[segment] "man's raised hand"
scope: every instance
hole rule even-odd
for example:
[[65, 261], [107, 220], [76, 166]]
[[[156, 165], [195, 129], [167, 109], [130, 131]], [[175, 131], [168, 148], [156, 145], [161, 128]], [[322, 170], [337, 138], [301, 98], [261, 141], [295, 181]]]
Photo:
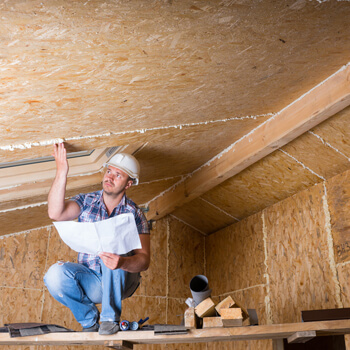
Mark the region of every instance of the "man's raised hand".
[[67, 153], [63, 143], [59, 143], [54, 145], [53, 151], [52, 155], [54, 156], [56, 162], [57, 174], [64, 175], [62, 176], [67, 176], [69, 168], [68, 162], [67, 159]]

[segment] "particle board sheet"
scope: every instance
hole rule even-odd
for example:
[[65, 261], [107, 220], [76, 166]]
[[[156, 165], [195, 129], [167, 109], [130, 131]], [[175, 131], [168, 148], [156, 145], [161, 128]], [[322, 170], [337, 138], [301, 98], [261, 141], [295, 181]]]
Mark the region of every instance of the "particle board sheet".
[[145, 204], [181, 179], [179, 175], [178, 177], [172, 177], [174, 178], [162, 179], [157, 181], [146, 183], [141, 182], [138, 186], [133, 186], [127, 190], [127, 196], [134, 201], [137, 205]]
[[[250, 288], [236, 291], [232, 291], [231, 296], [236, 301], [246, 309], [255, 309], [257, 313], [259, 325], [269, 324], [268, 308], [269, 306], [266, 300], [266, 296], [268, 295], [268, 288], [267, 283], [263, 283], [265, 284], [260, 284], [253, 286]], [[220, 297], [223, 299], [225, 297]]]
[[[150, 144], [146, 153], [144, 147], [134, 154], [140, 161], [142, 171], [141, 176], [141, 181], [150, 181], [150, 175], [157, 169], [157, 174], [151, 175], [151, 180], [158, 179], [163, 176], [158, 174], [164, 172], [163, 160], [159, 163], [161, 155], [168, 154], [168, 161], [181, 151], [189, 153], [192, 146], [195, 151], [212, 143], [212, 147], [206, 155], [201, 152], [190, 153], [194, 160], [182, 159], [183, 165], [178, 158], [174, 160], [182, 166], [180, 173], [184, 171], [183, 168], [194, 167], [198, 164], [202, 164], [209, 159], [210, 155], [214, 155], [265, 121], [271, 115], [242, 116], [230, 114], [218, 120], [211, 119], [204, 122], [195, 122], [184, 124], [173, 124], [169, 126], [163, 126], [146, 129], [133, 130], [117, 133], [109, 132], [99, 135], [94, 134], [76, 138], [68, 137], [64, 138], [68, 153], [106, 147], [111, 147], [141, 143]], [[52, 155], [52, 143], [59, 142], [62, 138], [55, 138], [50, 140], [16, 145], [12, 147], [0, 146], [0, 162], [30, 159]], [[171, 173], [171, 177], [177, 174]], [[178, 148], [177, 153], [174, 147]]]
[[[184, 319], [184, 314], [188, 306], [185, 302], [186, 298], [167, 298], [167, 319], [166, 323], [169, 324], [178, 325], [182, 324], [182, 323]], [[190, 294], [187, 295], [190, 296]]]
[[46, 263], [46, 255], [50, 229], [46, 228], [40, 228], [21, 235], [14, 235], [0, 239], [0, 286], [5, 286], [11, 288], [22, 288], [41, 289], [45, 286], [42, 279]]
[[166, 295], [167, 277], [168, 279], [167, 270], [167, 238], [168, 226], [167, 217], [153, 223], [150, 237], [151, 241], [151, 261], [149, 269], [141, 273], [142, 277], [141, 283], [138, 289], [136, 290], [135, 295], [150, 296], [160, 296], [165, 297]]
[[343, 306], [344, 307], [346, 308], [350, 307], [350, 288], [349, 284], [350, 278], [350, 265], [349, 263], [346, 263], [342, 264], [338, 264], [337, 267], [337, 272], [340, 286], [341, 290], [341, 299]]
[[166, 306], [167, 300], [163, 297], [134, 296], [123, 300], [122, 308], [122, 312], [121, 319], [131, 320], [137, 321], [142, 318], [150, 317], [146, 324], [162, 324], [166, 323]]
[[209, 234], [217, 231], [238, 221], [238, 220], [216, 207], [199, 197], [196, 199], [182, 206], [178, 209], [173, 212], [172, 215], [187, 223], [193, 227], [197, 229], [204, 234]]
[[338, 152], [330, 145], [325, 144], [322, 140], [310, 133], [306, 133], [283, 147], [282, 150], [295, 158], [316, 174], [323, 178], [328, 179], [349, 169], [350, 169], [350, 158]]
[[48, 241], [46, 265], [46, 270], [48, 270], [50, 266], [60, 261], [66, 262], [67, 261], [73, 262], [77, 262], [77, 257], [78, 253], [73, 250], [67, 245], [63, 241], [60, 237], [54, 225], [49, 226], [50, 234], [49, 241]]
[[220, 295], [237, 290], [253, 287], [265, 283], [264, 255], [263, 232], [261, 214], [255, 214], [239, 222], [206, 237], [206, 272], [210, 285], [213, 290], [213, 295]]
[[24, 209], [10, 210], [11, 211], [0, 212], [0, 222], [4, 223], [0, 229], [0, 236], [6, 235], [8, 234], [31, 230], [31, 229], [46, 226], [52, 224], [52, 220], [49, 219], [47, 212], [47, 205], [43, 204], [38, 206], [29, 207]]
[[263, 214], [265, 223], [267, 257], [265, 262], [269, 279], [269, 294], [271, 305], [272, 323], [296, 322], [301, 320], [301, 310], [337, 308], [339, 297], [337, 289], [337, 280], [331, 265], [328, 244], [329, 239], [326, 224], [326, 217], [323, 199], [324, 194], [323, 185], [319, 184], [299, 193], [264, 210]]
[[81, 331], [82, 327], [75, 319], [71, 311], [66, 307], [62, 304], [55, 300], [50, 294], [46, 288], [44, 290], [44, 296], [42, 306], [40, 304], [40, 310], [42, 309], [41, 321], [40, 322], [44, 323], [53, 324], [57, 324], [59, 325], [75, 331]]
[[282, 152], [277, 150], [244, 170], [240, 173], [217, 186], [203, 195], [201, 197], [238, 219], [242, 219], [294, 194], [305, 189], [310, 186], [321, 181], [321, 179], [290, 157]]
[[[52, 184], [53, 179], [41, 181], [36, 181], [32, 179], [32, 182], [24, 183], [11, 188], [7, 188], [0, 190], [0, 210], [3, 211], [15, 208], [19, 208], [29, 206], [47, 201], [48, 194]], [[83, 175], [75, 177], [68, 177], [66, 192], [66, 198], [72, 197], [80, 193], [86, 193], [96, 191], [102, 188], [101, 184], [103, 175], [100, 173], [89, 175]]]
[[42, 289], [30, 289], [18, 288], [0, 287], [0, 307], [1, 311], [0, 316], [0, 324], [2, 325], [6, 323], [31, 322], [40, 322], [43, 293]]
[[140, 162], [141, 170], [141, 181], [146, 182], [152, 180], [162, 179], [190, 173], [205, 163], [223, 150], [268, 119], [270, 116], [263, 116], [252, 117], [234, 118], [216, 122], [212, 122], [196, 125], [197, 124], [160, 131], [159, 135], [155, 135], [146, 140], [149, 141], [138, 151], [134, 154]]
[[350, 107], [347, 107], [342, 111], [338, 113], [324, 122], [315, 127], [311, 131], [320, 137], [326, 142], [350, 159]]
[[[0, 190], [0, 198], [4, 198], [6, 200], [0, 201], [0, 210], [4, 211], [15, 208], [28, 207], [35, 204], [47, 202], [48, 193], [53, 180], [49, 180], [45, 181], [40, 181], [28, 184], [24, 184], [15, 188]], [[181, 179], [181, 177], [176, 177], [157, 181], [149, 183], [141, 183], [137, 186], [133, 186], [127, 191], [127, 195], [138, 205], [144, 204], [160, 193], [168, 188]], [[102, 185], [101, 184], [103, 176], [100, 172], [96, 174], [91, 175], [68, 178], [66, 197], [69, 198], [81, 193], [87, 193], [102, 190]], [[16, 198], [10, 199], [11, 196]], [[44, 193], [40, 195], [37, 193]]]
[[[330, 2], [322, 3], [301, 1], [292, 6], [283, 2], [266, 1], [254, 3], [247, 1], [238, 4], [230, 2], [203, 4], [189, 1], [143, 4], [135, 0], [126, 3], [91, 1], [84, 4], [62, 1], [29, 3], [18, 0], [1, 4], [0, 11], [4, 23], [0, 27], [3, 49], [1, 62], [3, 75], [2, 93], [5, 98], [1, 123], [4, 131], [1, 145], [5, 146], [47, 141], [57, 138], [75, 138], [167, 126], [175, 121], [181, 124], [225, 118], [234, 115], [246, 116], [278, 111], [323, 80], [347, 63], [350, 44], [348, 39], [350, 7], [347, 2]], [[37, 153], [31, 148], [27, 155]]]
[[350, 171], [347, 171], [334, 177], [326, 183], [327, 191], [327, 199], [330, 215], [332, 233], [334, 244], [334, 252], [336, 263], [344, 263], [350, 261], [350, 215], [349, 217], [350, 211], [349, 205], [350, 197]]
[[190, 292], [189, 283], [194, 276], [200, 274], [204, 274], [204, 261], [205, 237], [200, 233], [177, 219], [170, 216], [168, 220], [169, 229], [168, 238], [168, 297], [175, 298], [186, 298], [191, 296]]

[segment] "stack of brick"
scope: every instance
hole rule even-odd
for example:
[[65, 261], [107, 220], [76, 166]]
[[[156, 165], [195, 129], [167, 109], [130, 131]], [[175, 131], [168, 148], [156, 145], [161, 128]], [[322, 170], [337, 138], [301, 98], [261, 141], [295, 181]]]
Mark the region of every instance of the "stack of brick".
[[249, 325], [249, 316], [247, 310], [240, 305], [229, 296], [216, 305], [210, 297], [203, 301], [195, 307], [191, 307], [186, 310], [184, 315], [185, 327], [190, 329], [193, 328], [228, 327], [244, 326]]

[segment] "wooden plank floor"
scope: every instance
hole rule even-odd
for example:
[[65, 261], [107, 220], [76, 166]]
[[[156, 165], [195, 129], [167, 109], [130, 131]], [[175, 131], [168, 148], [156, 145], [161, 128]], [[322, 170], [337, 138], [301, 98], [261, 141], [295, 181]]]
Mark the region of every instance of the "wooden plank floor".
[[26, 337], [12, 338], [6, 333], [0, 333], [0, 345], [107, 345], [105, 346], [126, 342], [132, 344], [191, 343], [221, 341], [250, 340], [267, 339], [280, 339], [289, 337], [296, 332], [305, 331], [316, 331], [317, 336], [328, 335], [350, 334], [350, 319], [348, 320], [326, 321], [267, 325], [243, 327], [219, 328], [214, 328], [190, 330], [186, 335], [154, 335], [154, 331], [121, 331], [114, 335], [106, 336], [102, 336], [97, 333], [85, 333], [81, 332], [63, 333], [52, 333], [43, 335]]

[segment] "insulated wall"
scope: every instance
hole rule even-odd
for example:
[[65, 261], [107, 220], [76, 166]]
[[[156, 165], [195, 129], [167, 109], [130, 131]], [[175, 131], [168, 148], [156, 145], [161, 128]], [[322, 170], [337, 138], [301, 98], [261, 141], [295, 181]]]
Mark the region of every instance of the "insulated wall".
[[[349, 277], [350, 273], [350, 208], [349, 204], [350, 194], [350, 170], [297, 194], [214, 234], [206, 238], [206, 259], [207, 273], [214, 295], [220, 299], [230, 295], [247, 308], [256, 308], [260, 324], [301, 322], [301, 310], [309, 310], [333, 308], [350, 307]], [[260, 342], [254, 345], [241, 342], [227, 344], [222, 344], [222, 348], [237, 349], [262, 348], [272, 349], [272, 344]]]

